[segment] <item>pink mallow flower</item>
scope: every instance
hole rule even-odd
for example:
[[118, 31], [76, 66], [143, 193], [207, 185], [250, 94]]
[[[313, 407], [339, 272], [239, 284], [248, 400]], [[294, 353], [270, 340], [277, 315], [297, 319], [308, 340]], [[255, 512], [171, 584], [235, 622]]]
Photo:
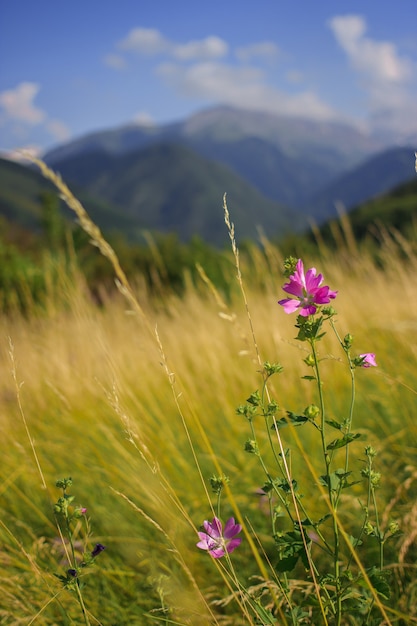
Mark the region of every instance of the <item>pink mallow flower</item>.
[[215, 516], [211, 522], [205, 520], [203, 525], [206, 532], [197, 532], [200, 540], [196, 545], [203, 550], [207, 550], [212, 557], [219, 558], [223, 556], [227, 553], [231, 553], [235, 548], [239, 546], [241, 542], [241, 538], [236, 538], [236, 535], [240, 533], [242, 529], [241, 525], [235, 523], [233, 516], [227, 521], [223, 533], [221, 521]]
[[309, 269], [305, 275], [302, 259], [298, 259], [295, 272], [289, 278], [289, 282], [282, 287], [284, 291], [296, 297], [296, 299], [292, 298], [280, 300], [278, 303], [283, 306], [286, 313], [289, 314], [298, 310], [299, 314], [305, 317], [315, 314], [317, 309], [317, 305], [327, 304], [336, 297], [338, 291], [333, 291], [327, 286], [321, 286], [323, 279], [322, 274], [316, 275], [316, 268]]
[[365, 353], [360, 355], [359, 355], [362, 360], [360, 364], [361, 367], [367, 368], [375, 366], [376, 367], [377, 366], [375, 354], [373, 353]]

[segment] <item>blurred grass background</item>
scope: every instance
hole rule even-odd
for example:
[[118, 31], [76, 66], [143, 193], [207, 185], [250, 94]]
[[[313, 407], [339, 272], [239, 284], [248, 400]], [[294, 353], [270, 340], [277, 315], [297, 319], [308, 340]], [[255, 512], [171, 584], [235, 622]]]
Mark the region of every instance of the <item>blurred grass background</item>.
[[[155, 623], [151, 616], [185, 624], [246, 624], [234, 602], [222, 607], [211, 603], [230, 593], [213, 561], [195, 547], [197, 527], [213, 515], [209, 478], [220, 471], [230, 477], [231, 498], [222, 500], [222, 518], [233, 515], [253, 526], [272, 561], [275, 554], [268, 517], [256, 492], [265, 480], [256, 458], [244, 452], [244, 443], [250, 436], [248, 424], [235, 410], [262, 382], [246, 309], [236, 279], [232, 255], [224, 265], [226, 293], [218, 292], [205, 281], [186, 280], [181, 295], [166, 287], [154, 296], [139, 277], [131, 283], [146, 317], [138, 316], [120, 294], [92, 298], [76, 260], [69, 266], [52, 258], [43, 271], [49, 290], [42, 306], [9, 311], [0, 317], [0, 406], [2, 461], [0, 468], [0, 623], [5, 624], [80, 624], [79, 606], [53, 575], [66, 570], [52, 513], [52, 504], [58, 497], [55, 480], [72, 475], [77, 504], [87, 507], [92, 527], [92, 540], [107, 545], [83, 592], [92, 623], [119, 625]], [[376, 466], [383, 476], [378, 495], [381, 514], [399, 520], [403, 533], [387, 550], [394, 576], [393, 595], [388, 608], [416, 618], [417, 454], [417, 341], [417, 255], [412, 243], [385, 232], [377, 256], [356, 244], [346, 225], [338, 250], [320, 245], [303, 257], [306, 268], [315, 265], [332, 289], [337, 289], [337, 327], [340, 334], [353, 333], [355, 353], [376, 352], [378, 369], [357, 371], [357, 400], [353, 429], [362, 433], [362, 438], [352, 446], [352, 464], [358, 472], [363, 466], [365, 444], [377, 448]], [[317, 402], [313, 385], [300, 378], [306, 374], [304, 344], [295, 341], [294, 317], [286, 315], [276, 301], [282, 297], [282, 251], [266, 241], [264, 249], [248, 248], [242, 258], [242, 271], [255, 337], [262, 361], [281, 362], [285, 372], [271, 379], [271, 391], [283, 411], [301, 412], [311, 402]], [[347, 415], [349, 396], [349, 375], [336, 341], [329, 332], [320, 345], [328, 415], [341, 421]], [[298, 430], [302, 450], [289, 432], [282, 435], [292, 450], [292, 468], [309, 501], [315, 503], [318, 515], [326, 511], [303, 457], [315, 459], [316, 433], [306, 427]], [[260, 573], [246, 540], [232, 556], [241, 582], [254, 585]], [[344, 521], [348, 530], [358, 522], [360, 489], [347, 498]], [[22, 412], [29, 429], [47, 486], [45, 491], [26, 432]], [[360, 558], [372, 558], [370, 542]]]

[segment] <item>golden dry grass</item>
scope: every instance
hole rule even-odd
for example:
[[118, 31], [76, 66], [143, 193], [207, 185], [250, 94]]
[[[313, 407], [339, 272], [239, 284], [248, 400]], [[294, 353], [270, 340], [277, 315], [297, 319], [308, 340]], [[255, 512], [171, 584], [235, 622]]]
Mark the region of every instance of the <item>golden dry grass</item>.
[[[77, 611], [52, 574], [61, 566], [55, 549], [56, 533], [51, 512], [56, 479], [72, 475], [78, 501], [90, 510], [94, 539], [108, 545], [99, 571], [86, 595], [94, 623], [110, 623], [105, 616], [114, 615], [112, 623], [149, 623], [144, 613], [158, 606], [163, 594], [176, 619], [185, 624], [248, 623], [249, 618], [231, 604], [219, 611], [208, 602], [231, 593], [222, 571], [195, 549], [197, 527], [212, 515], [214, 499], [207, 484], [212, 473], [229, 475], [231, 483], [221, 511], [224, 518], [232, 514], [254, 529], [268, 554], [274, 553], [269, 524], [255, 492], [265, 481], [256, 458], [242, 450], [250, 434], [247, 422], [234, 411], [261, 383], [257, 350], [262, 361], [281, 362], [285, 372], [271, 380], [271, 392], [283, 410], [301, 411], [316, 398], [312, 384], [300, 378], [306, 373], [304, 344], [295, 341], [294, 319], [277, 306], [282, 282], [279, 250], [267, 244], [266, 255], [255, 249], [241, 267], [251, 323], [239, 288], [228, 305], [203, 279], [198, 286], [189, 285], [182, 299], [167, 293], [164, 303], [153, 304], [140, 281], [133, 287], [122, 283], [122, 293], [99, 307], [89, 298], [82, 279], [59, 296], [67, 306], [51, 301], [47, 315], [25, 318], [18, 316], [0, 318], [0, 417], [2, 437], [1, 492], [1, 566], [9, 574], [0, 578], [0, 614], [4, 624], [55, 623], [60, 610], [76, 619]], [[305, 259], [306, 265], [315, 264], [338, 295], [336, 303], [339, 334], [353, 333], [356, 353], [376, 352], [379, 369], [357, 371], [357, 406], [353, 425], [364, 437], [352, 446], [352, 462], [360, 470], [364, 445], [371, 444], [380, 451], [376, 462], [384, 478], [379, 494], [381, 511], [402, 521], [403, 536], [396, 543], [397, 563], [393, 562], [397, 583], [397, 599], [388, 616], [395, 622], [395, 611], [412, 616], [411, 599], [417, 588], [401, 575], [415, 556], [416, 523], [413, 506], [417, 481], [417, 428], [415, 419], [417, 404], [417, 291], [415, 287], [417, 256], [407, 243], [386, 236], [381, 252], [383, 269], [350, 241], [337, 255], [322, 248], [318, 259]], [[339, 348], [330, 331], [320, 347], [329, 415], [341, 420], [346, 416], [350, 380]], [[298, 439], [289, 432], [282, 435], [292, 450], [292, 468], [318, 515], [327, 512], [306, 459], [315, 467], [318, 447], [314, 432], [300, 429]], [[262, 574], [247, 540], [236, 553], [236, 568], [249, 583], [249, 577]], [[348, 531], [360, 515], [359, 489], [345, 499], [344, 523]], [[106, 601], [98, 599], [96, 585], [106, 592]], [[58, 592], [61, 605], [51, 600]], [[259, 434], [262, 446], [267, 436]]]

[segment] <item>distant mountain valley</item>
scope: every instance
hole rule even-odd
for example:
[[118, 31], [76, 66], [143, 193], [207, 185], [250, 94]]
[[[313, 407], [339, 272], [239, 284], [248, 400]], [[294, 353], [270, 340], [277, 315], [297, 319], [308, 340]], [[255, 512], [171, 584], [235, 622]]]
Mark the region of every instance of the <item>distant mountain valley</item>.
[[[414, 146], [390, 146], [347, 125], [331, 123], [327, 124], [221, 107], [199, 113], [181, 122], [160, 126], [130, 126], [90, 134], [58, 147], [44, 155], [45, 162], [60, 175], [86, 205], [101, 228], [120, 232], [133, 241], [145, 230], [177, 233], [181, 240], [188, 241], [194, 234], [217, 246], [226, 245], [228, 237], [223, 220], [223, 194], [227, 194], [229, 208], [239, 239], [256, 238], [259, 229], [274, 238], [305, 231], [311, 221], [321, 224], [335, 216], [340, 205], [347, 211], [414, 178]], [[9, 215], [22, 188], [21, 177], [27, 169], [32, 203], [36, 194], [35, 171], [2, 161], [0, 167], [3, 189], [0, 199], [0, 211]]]

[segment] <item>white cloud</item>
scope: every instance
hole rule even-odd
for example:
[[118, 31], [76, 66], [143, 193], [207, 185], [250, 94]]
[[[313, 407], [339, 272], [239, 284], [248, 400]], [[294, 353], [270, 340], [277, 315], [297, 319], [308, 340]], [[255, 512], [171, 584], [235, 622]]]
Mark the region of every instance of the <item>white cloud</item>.
[[141, 126], [154, 126], [155, 122], [151, 115], [145, 111], [140, 111], [133, 117], [132, 122]]
[[[40, 84], [29, 82], [22, 82], [14, 88], [0, 93], [0, 106], [4, 110], [0, 119], [2, 126], [8, 127], [8, 132], [14, 139], [20, 143], [31, 141], [34, 133], [45, 132], [52, 137], [56, 141], [65, 141], [69, 138], [71, 133], [66, 125], [61, 120], [50, 118], [46, 112], [39, 108], [33, 103], [40, 90]], [[36, 126], [36, 131], [32, 130]]]
[[166, 52], [170, 45], [168, 40], [156, 29], [144, 28], [137, 27], [131, 30], [128, 34], [118, 45], [120, 49], [136, 52], [137, 53], [151, 56]]
[[373, 80], [398, 83], [407, 79], [411, 73], [411, 65], [408, 59], [399, 57], [395, 45], [390, 42], [382, 41], [375, 41], [365, 36], [366, 30], [366, 21], [359, 15], [346, 15], [332, 18], [328, 23], [338, 43], [346, 53], [355, 69], [372, 77]]
[[200, 40], [191, 41], [185, 44], [181, 44], [173, 45], [172, 50], [173, 56], [181, 60], [192, 60], [197, 58], [202, 59], [218, 58], [226, 55], [228, 51], [228, 46], [226, 42], [220, 38], [215, 36], [210, 36]]
[[106, 65], [112, 68], [117, 70], [121, 70], [125, 68], [127, 64], [125, 58], [119, 54], [110, 53], [105, 56], [103, 60]]
[[64, 142], [70, 138], [71, 134], [69, 129], [64, 123], [59, 120], [51, 119], [46, 122], [46, 127], [49, 133], [53, 136], [55, 140]]
[[255, 58], [259, 58], [269, 60], [274, 60], [279, 54], [279, 50], [278, 46], [274, 43], [269, 41], [264, 41], [237, 48], [236, 53], [236, 57], [241, 61], [248, 61]]
[[336, 113], [313, 92], [306, 91], [295, 94], [286, 94], [267, 84], [265, 78], [264, 72], [258, 68], [246, 66], [236, 67], [222, 63], [204, 62], [185, 67], [172, 63], [166, 63], [159, 66], [158, 72], [172, 87], [183, 95], [252, 109], [265, 110], [279, 114], [285, 114], [318, 119], [332, 119], [336, 118]]
[[346, 54], [352, 66], [360, 78], [360, 86], [366, 94], [369, 118], [370, 122], [374, 128], [387, 131], [391, 130], [399, 134], [417, 132], [416, 101], [417, 83], [415, 69], [410, 59], [400, 56], [396, 47], [392, 42], [384, 41], [376, 41], [366, 36], [367, 28], [365, 19], [358, 15], [346, 15], [333, 17], [328, 23], [338, 43]]
[[37, 83], [27, 82], [21, 82], [16, 88], [4, 91], [0, 93], [0, 104], [3, 108], [8, 118], [16, 121], [20, 121], [32, 125], [37, 125], [44, 121], [46, 115], [44, 111], [34, 105], [33, 101], [41, 88]]
[[[193, 40], [183, 43], [177, 43], [169, 40], [159, 31], [155, 29], [137, 27], [131, 30], [128, 34], [118, 45], [119, 49], [129, 52], [133, 52], [139, 55], [150, 56], [155, 56], [163, 54], [169, 57], [184, 61], [188, 61], [198, 59], [206, 59], [219, 58], [225, 56], [228, 52], [228, 45], [225, 41], [218, 37], [213, 35], [199, 40]], [[121, 55], [109, 54], [105, 59], [106, 64], [118, 68], [121, 64]]]

